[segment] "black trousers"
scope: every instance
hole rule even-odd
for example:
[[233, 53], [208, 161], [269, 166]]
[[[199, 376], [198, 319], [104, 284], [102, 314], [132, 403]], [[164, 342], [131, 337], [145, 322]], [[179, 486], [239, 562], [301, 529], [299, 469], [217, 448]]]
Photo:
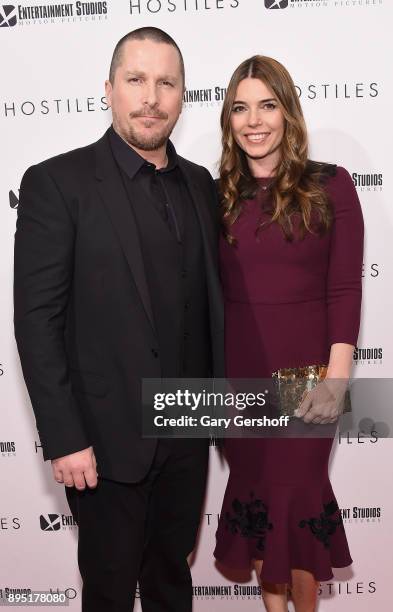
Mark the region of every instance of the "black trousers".
[[100, 478], [97, 488], [93, 490], [78, 491], [74, 488], [66, 488], [67, 499], [72, 513], [79, 526], [78, 559], [79, 567], [83, 581], [82, 598], [82, 612], [132, 612], [138, 582], [143, 612], [192, 612], [192, 583], [187, 557], [195, 545], [204, 495], [208, 460], [208, 440], [177, 439], [159, 441], [152, 467], [143, 481], [135, 484], [120, 483]]

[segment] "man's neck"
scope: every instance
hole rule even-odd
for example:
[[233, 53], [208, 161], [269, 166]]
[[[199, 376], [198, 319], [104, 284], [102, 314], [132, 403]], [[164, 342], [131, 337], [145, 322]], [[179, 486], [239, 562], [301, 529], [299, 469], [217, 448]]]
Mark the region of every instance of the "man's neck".
[[132, 147], [136, 152], [148, 162], [155, 165], [157, 170], [166, 167], [168, 164], [168, 159], [166, 149], [166, 144], [159, 149], [152, 151], [148, 151], [140, 150], [135, 147]]

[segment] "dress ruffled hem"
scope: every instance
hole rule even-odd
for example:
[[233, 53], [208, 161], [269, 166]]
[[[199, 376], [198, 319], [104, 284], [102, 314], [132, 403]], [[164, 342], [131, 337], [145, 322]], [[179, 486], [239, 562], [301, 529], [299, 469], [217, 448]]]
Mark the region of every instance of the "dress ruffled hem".
[[[301, 570], [306, 571], [312, 574], [317, 582], [324, 582], [332, 580], [334, 576], [332, 569], [339, 569], [349, 567], [354, 561], [350, 558], [342, 565], [338, 565], [332, 566], [328, 575], [316, 575], [314, 568], [306, 566], [302, 567], [297, 566], [289, 568], [289, 572], [286, 576], [270, 575], [265, 571], [263, 571], [263, 565], [260, 577], [261, 582], [268, 582], [274, 584], [285, 584], [292, 585], [292, 570]], [[215, 550], [213, 555], [220, 564], [232, 570], [245, 571], [251, 569], [251, 562], [247, 565], [236, 565], [233, 563], [228, 562], [226, 558], [221, 558]], [[255, 560], [263, 561], [263, 558], [256, 558]]]
[[332, 568], [340, 568], [350, 566], [352, 561], [349, 551], [340, 511], [329, 481], [315, 488], [292, 485], [277, 484], [264, 487], [259, 486], [247, 491], [235, 477], [236, 483], [230, 478], [225, 496], [219, 525], [216, 536], [217, 540], [214, 556], [221, 564], [234, 569], [250, 569], [253, 560], [263, 560], [261, 580], [278, 584], [285, 583], [292, 584], [291, 570], [300, 569], [310, 572], [317, 581], [327, 581], [333, 577]]

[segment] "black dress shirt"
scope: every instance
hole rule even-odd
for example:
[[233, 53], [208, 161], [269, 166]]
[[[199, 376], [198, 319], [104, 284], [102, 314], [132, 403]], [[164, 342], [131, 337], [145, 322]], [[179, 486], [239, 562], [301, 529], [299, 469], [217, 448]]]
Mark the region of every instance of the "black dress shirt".
[[168, 140], [167, 151], [168, 163], [166, 167], [159, 169], [153, 164], [143, 158], [117, 134], [112, 126], [109, 132], [111, 147], [116, 161], [119, 166], [132, 182], [132, 190], [138, 205], [146, 205], [155, 206], [163, 219], [176, 237], [177, 241], [181, 243], [184, 227], [184, 200], [188, 196], [178, 163], [176, 151], [172, 143]]
[[168, 166], [157, 170], [154, 164], [148, 163], [111, 128], [109, 132], [110, 144], [122, 178], [138, 228], [158, 340], [162, 377], [204, 377], [209, 375], [211, 367], [211, 355], [205, 261], [199, 221], [173, 145], [169, 140], [167, 147]]

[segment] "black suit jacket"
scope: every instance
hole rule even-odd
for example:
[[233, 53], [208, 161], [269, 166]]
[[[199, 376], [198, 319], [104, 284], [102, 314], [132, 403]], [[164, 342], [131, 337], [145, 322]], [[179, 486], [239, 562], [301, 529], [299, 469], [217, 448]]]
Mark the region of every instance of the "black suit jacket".
[[[22, 179], [15, 245], [14, 299], [15, 303], [15, 333], [25, 379], [35, 414], [45, 459], [60, 457], [93, 445], [101, 476], [124, 482], [135, 482], [143, 478], [150, 467], [157, 440], [141, 438], [141, 378], [160, 377], [160, 357], [139, 237], [127, 195], [105, 134], [97, 143], [52, 158], [28, 169]], [[199, 219], [204, 247], [207, 279], [214, 375], [224, 376], [223, 335], [223, 308], [218, 273], [217, 248], [218, 236], [217, 203], [214, 184], [206, 169], [179, 157], [179, 164], [183, 173]]]

